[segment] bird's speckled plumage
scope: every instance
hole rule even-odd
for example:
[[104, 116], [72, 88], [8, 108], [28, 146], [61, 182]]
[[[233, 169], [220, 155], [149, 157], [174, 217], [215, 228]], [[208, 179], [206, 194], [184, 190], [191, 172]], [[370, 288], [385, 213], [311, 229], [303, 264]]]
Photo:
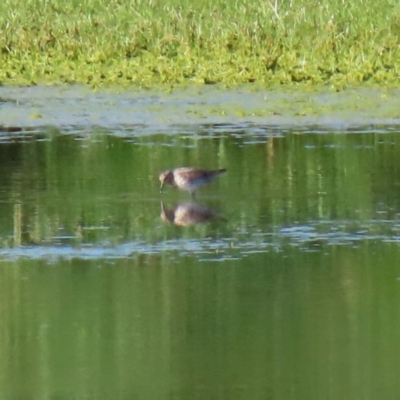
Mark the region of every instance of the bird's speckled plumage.
[[193, 168], [191, 167], [183, 167], [162, 172], [159, 177], [161, 184], [160, 192], [162, 192], [164, 185], [168, 184], [179, 189], [189, 191], [193, 195], [196, 190], [200, 187], [216, 178], [217, 176], [226, 171], [226, 169], [210, 170]]

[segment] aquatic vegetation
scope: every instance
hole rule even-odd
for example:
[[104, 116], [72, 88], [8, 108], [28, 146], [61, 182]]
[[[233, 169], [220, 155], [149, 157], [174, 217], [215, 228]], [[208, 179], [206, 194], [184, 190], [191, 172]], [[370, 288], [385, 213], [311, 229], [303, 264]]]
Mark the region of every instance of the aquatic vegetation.
[[0, 84], [73, 83], [85, 83], [93, 86], [118, 84], [127, 85], [134, 84], [146, 87], [162, 84], [219, 83], [230, 85], [252, 82], [262, 85], [308, 82], [314, 84], [327, 82], [340, 89], [344, 85], [368, 82], [396, 85], [399, 77], [400, 48], [399, 43], [400, 5], [392, 0], [347, 2], [332, 0], [322, 0], [317, 3], [301, 0], [294, 2], [286, 0], [278, 1], [254, 0], [250, 1], [202, 0], [195, 2], [176, 0], [165, 2], [161, 0], [108, 0], [62, 1], [28, 0], [22, 3], [15, 0], [3, 0], [0, 5], [0, 47], [2, 55]]

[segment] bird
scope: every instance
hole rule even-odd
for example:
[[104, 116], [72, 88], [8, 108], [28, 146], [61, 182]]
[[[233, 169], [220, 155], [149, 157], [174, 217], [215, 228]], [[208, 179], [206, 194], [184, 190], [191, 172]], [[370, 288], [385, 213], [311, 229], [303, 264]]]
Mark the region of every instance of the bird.
[[161, 183], [160, 193], [162, 193], [164, 185], [167, 184], [171, 185], [176, 188], [190, 192], [193, 197], [196, 190], [200, 187], [210, 182], [214, 179], [221, 174], [227, 170], [225, 168], [221, 169], [213, 170], [200, 169], [191, 167], [182, 167], [164, 171], [159, 175], [159, 179]]

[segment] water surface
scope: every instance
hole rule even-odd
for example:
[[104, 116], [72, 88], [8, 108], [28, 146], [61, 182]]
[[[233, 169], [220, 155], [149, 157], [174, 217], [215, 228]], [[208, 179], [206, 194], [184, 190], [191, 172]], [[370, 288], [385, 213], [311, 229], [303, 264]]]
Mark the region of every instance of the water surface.
[[[0, 397], [6, 399], [34, 398], [119, 399], [137, 398], [168, 399], [366, 399], [396, 398], [400, 388], [396, 372], [399, 368], [400, 213], [399, 136], [388, 116], [380, 127], [345, 119], [335, 116], [335, 129], [320, 124], [312, 131], [307, 120], [296, 117], [281, 129], [265, 117], [264, 124], [244, 118], [224, 123], [208, 120], [204, 124], [169, 122], [152, 124], [149, 118], [141, 124], [92, 126], [95, 112], [89, 113], [87, 126], [80, 120], [82, 112], [66, 96], [64, 109], [54, 105], [63, 100], [54, 95], [53, 111], [64, 122], [69, 115], [71, 128], [50, 118], [41, 124], [20, 114], [20, 131], [13, 133], [1, 107], [0, 184], [0, 359]], [[199, 192], [194, 200], [186, 193], [167, 188], [160, 196], [158, 172], [177, 165], [194, 165], [229, 169], [227, 173]], [[121, 109], [110, 103], [105, 119], [121, 115]], [[98, 97], [87, 95], [87, 108], [93, 110]], [[52, 96], [44, 97], [43, 108]], [[17, 92], [9, 92], [9, 101]]]

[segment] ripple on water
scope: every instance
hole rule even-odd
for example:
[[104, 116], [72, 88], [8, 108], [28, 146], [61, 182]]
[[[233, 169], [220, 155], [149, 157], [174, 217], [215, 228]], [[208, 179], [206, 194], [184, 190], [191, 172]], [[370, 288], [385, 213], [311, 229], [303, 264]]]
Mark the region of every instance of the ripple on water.
[[60, 237], [54, 237], [51, 244], [42, 245], [18, 246], [0, 249], [0, 259], [4, 261], [11, 261], [21, 259], [42, 259], [53, 263], [59, 259], [109, 259], [134, 258], [139, 255], [158, 255], [162, 254], [172, 259], [177, 256], [192, 257], [200, 261], [213, 261], [218, 262], [226, 260], [240, 260], [250, 255], [269, 252], [280, 252], [289, 246], [298, 248], [303, 251], [321, 251], [332, 246], [341, 246], [356, 247], [361, 243], [369, 241], [377, 241], [387, 243], [400, 243], [400, 225], [395, 221], [387, 220], [381, 221], [371, 220], [358, 225], [351, 221], [317, 221], [309, 224], [288, 226], [277, 230], [271, 229], [271, 232], [241, 228], [229, 236], [184, 239], [178, 238], [163, 240], [154, 243], [138, 240], [114, 245], [105, 242], [93, 245], [83, 244], [75, 246], [63, 244]]

